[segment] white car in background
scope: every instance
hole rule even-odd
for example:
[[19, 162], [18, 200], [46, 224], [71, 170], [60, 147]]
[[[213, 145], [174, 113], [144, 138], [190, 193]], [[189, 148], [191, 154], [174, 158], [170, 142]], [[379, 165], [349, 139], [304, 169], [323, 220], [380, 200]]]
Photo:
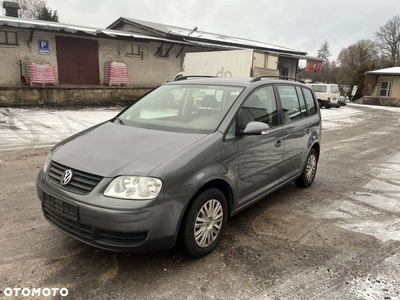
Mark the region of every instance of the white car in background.
[[340, 107], [340, 103], [338, 102], [340, 94], [339, 86], [337, 84], [327, 83], [310, 83], [309, 85], [311, 86], [318, 100], [318, 103], [320, 108], [324, 107], [328, 109], [332, 107]]

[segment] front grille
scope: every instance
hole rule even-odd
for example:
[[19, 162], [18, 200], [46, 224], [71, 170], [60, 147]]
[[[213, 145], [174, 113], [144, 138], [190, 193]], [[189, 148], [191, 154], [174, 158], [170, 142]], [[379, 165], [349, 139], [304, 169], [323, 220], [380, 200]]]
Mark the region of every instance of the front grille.
[[86, 225], [81, 224], [68, 219], [50, 210], [43, 206], [45, 216], [51, 224], [65, 232], [69, 234], [87, 242], [90, 242], [91, 238], [91, 227]]
[[126, 233], [122, 232], [114, 232], [110, 231], [100, 230], [99, 233], [99, 239], [96, 241], [99, 243], [103, 243], [105, 244], [112, 243], [115, 245], [120, 245], [122, 246], [126, 244], [133, 244], [141, 242], [145, 240], [147, 236], [147, 232]]
[[[47, 179], [53, 184], [60, 188], [68, 191], [73, 193], [82, 194], [87, 194], [92, 191], [92, 190], [98, 183], [102, 178], [102, 177], [77, 170], [69, 168], [61, 164], [52, 161], [49, 170]], [[63, 175], [66, 170], [71, 170], [73, 173], [71, 181], [66, 185], [62, 185], [61, 182]]]
[[133, 247], [143, 242], [147, 237], [147, 232], [128, 232], [130, 233], [120, 232], [108, 231], [82, 224], [71, 220], [63, 216], [52, 210], [50, 210], [45, 206], [43, 206], [43, 211], [46, 218], [52, 225], [71, 236], [76, 238], [86, 243], [90, 244], [111, 250], [117, 250], [127, 248], [131, 245]]

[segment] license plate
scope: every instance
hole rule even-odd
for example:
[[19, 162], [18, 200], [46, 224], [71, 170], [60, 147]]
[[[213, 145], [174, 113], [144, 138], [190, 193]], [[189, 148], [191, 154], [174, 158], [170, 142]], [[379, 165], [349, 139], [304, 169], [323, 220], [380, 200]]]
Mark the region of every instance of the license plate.
[[76, 222], [78, 222], [78, 206], [64, 201], [47, 194], [44, 194], [43, 205], [45, 208], [66, 218], [72, 220]]

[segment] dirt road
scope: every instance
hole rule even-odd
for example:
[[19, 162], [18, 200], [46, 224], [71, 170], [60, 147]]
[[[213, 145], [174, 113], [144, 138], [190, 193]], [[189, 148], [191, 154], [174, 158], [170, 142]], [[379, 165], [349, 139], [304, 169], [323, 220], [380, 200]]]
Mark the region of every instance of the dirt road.
[[[188, 259], [177, 250], [139, 254], [117, 254], [92, 248], [74, 240], [61, 233], [44, 220], [35, 188], [35, 180], [48, 151], [48, 145], [62, 136], [43, 136], [44, 133], [61, 132], [57, 124], [62, 123], [69, 133], [96, 121], [94, 112], [83, 114], [84, 122], [74, 114], [73, 122], [76, 128], [67, 127], [72, 121], [58, 111], [53, 112], [53, 123], [45, 119], [47, 112], [40, 112], [40, 119], [30, 118], [29, 111], [11, 109], [0, 115], [0, 237], [0, 297], [8, 298], [5, 293], [14, 288], [68, 288], [68, 295], [64, 299], [307, 299], [400, 299], [400, 110], [357, 106], [353, 105], [338, 109], [323, 110], [323, 147], [315, 183], [310, 189], [298, 189], [292, 183], [229, 220], [221, 245], [209, 256], [196, 260]], [[101, 117], [113, 116], [115, 111], [100, 111]], [[10, 115], [14, 121], [14, 129], [10, 129]], [[21, 295], [21, 299], [35, 299]]]

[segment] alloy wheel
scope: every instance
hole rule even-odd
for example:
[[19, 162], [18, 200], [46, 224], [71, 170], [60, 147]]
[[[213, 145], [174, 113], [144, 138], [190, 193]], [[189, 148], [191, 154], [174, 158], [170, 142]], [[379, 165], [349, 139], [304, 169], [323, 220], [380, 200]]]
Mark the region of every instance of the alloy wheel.
[[315, 175], [316, 171], [316, 167], [317, 163], [315, 155], [310, 155], [308, 161], [307, 160], [306, 175], [307, 179], [310, 183], [312, 181]]
[[204, 248], [210, 246], [215, 240], [218, 236], [220, 232], [222, 227], [223, 217], [223, 209], [221, 203], [215, 199], [211, 199], [204, 204], [199, 211], [195, 220], [194, 232], [196, 244], [200, 247]]

